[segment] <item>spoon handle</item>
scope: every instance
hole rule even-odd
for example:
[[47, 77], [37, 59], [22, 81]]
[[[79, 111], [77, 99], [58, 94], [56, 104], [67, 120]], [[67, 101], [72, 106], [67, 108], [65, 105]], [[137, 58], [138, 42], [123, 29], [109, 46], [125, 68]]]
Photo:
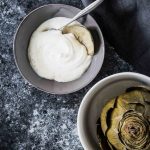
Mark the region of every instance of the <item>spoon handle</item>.
[[[69, 25], [69, 24], [83, 16], [91, 12], [92, 11], [101, 4], [104, 0], [97, 0], [93, 2], [82, 10], [68, 22], [65, 26]], [[63, 25], [62, 29], [64, 27]]]

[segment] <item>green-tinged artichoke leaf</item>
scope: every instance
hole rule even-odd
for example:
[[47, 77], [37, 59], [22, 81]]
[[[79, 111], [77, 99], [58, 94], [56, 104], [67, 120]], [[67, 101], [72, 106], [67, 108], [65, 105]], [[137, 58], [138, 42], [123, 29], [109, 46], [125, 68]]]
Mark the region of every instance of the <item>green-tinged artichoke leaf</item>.
[[125, 111], [125, 110], [121, 108], [123, 107], [118, 107], [120, 108], [114, 108], [112, 112], [111, 116], [110, 120], [111, 118], [111, 124], [110, 128], [106, 131], [106, 135], [108, 139], [108, 140], [110, 143], [111, 144], [118, 150], [125, 150], [125, 147], [120, 140], [118, 135], [118, 131], [119, 123], [122, 118], [123, 114]]
[[143, 91], [141, 92], [144, 100], [146, 102], [150, 105], [150, 92]]
[[108, 140], [109, 147], [110, 145], [111, 150], [116, 150], [116, 149], [113, 145], [112, 146]]
[[137, 103], [139, 103], [143, 104], [144, 102], [143, 96], [142, 95], [140, 91], [131, 91], [133, 92], [128, 92], [123, 94], [119, 96], [118, 101], [118, 105], [127, 110], [131, 109], [129, 110], [135, 110], [135, 107]]
[[101, 127], [104, 134], [105, 136], [105, 133], [109, 126], [110, 122], [110, 115], [113, 108], [115, 104], [115, 99], [110, 100], [108, 103], [106, 103], [105, 107], [103, 107], [100, 118], [101, 120]]
[[140, 113], [143, 114], [145, 113], [145, 106], [143, 104], [137, 103], [135, 106], [135, 111]]
[[150, 105], [147, 105], [145, 108], [144, 118], [145, 117], [150, 123]]
[[70, 33], [74, 34], [74, 35], [78, 41], [86, 47], [87, 51], [88, 54], [92, 56], [94, 55], [94, 44], [92, 35], [88, 29], [84, 26], [80, 25], [69, 25], [71, 26], [67, 26], [63, 29], [62, 33], [63, 31], [63, 34], [67, 34]]
[[150, 87], [140, 86], [136, 87], [132, 87], [127, 89], [126, 93], [122, 94], [111, 100], [103, 107], [101, 114], [99, 128], [101, 128], [101, 133], [99, 130], [99, 135], [103, 135], [103, 137], [99, 136], [99, 138], [101, 142], [101, 147], [103, 146], [103, 150], [107, 150], [107, 148], [102, 145], [102, 138], [106, 140], [106, 145], [110, 147], [111, 150], [150, 150]]
[[145, 106], [144, 104], [145, 108], [144, 117], [148, 119], [150, 123], [150, 92], [143, 91], [141, 92], [145, 103], [144, 102]]
[[100, 145], [101, 150], [115, 150], [110, 147], [106, 137], [103, 133], [101, 126], [100, 117], [97, 122], [97, 132], [99, 143], [99, 147]]

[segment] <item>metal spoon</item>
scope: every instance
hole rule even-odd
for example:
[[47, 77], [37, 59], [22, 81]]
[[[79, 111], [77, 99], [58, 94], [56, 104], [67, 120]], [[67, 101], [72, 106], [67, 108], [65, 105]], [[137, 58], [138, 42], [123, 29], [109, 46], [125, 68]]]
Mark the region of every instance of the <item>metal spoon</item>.
[[92, 11], [101, 4], [104, 0], [97, 0], [95, 1], [86, 7], [82, 10], [75, 16], [66, 24], [60, 28], [59, 29], [55, 29], [51, 28], [50, 30], [61, 30], [66, 26], [70, 24], [74, 21], [78, 19], [91, 12]]

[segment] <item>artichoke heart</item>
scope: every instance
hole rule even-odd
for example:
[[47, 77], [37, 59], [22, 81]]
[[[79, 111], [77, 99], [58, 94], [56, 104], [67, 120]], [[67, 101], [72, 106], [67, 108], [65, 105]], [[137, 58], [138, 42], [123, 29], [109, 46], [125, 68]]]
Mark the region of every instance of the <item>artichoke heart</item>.
[[[137, 87], [132, 87], [126, 90], [126, 92], [109, 101], [104, 106], [100, 115], [100, 125], [96, 127], [101, 129], [101, 135], [99, 135], [99, 131], [97, 134], [100, 142], [106, 140], [105, 143], [110, 149], [115, 150], [150, 150], [150, 88], [148, 87], [141, 86]], [[101, 137], [106, 137], [102, 139], [104, 140], [100, 140]], [[102, 147], [101, 145], [101, 149], [104, 150]], [[102, 143], [99, 144], [102, 145]]]

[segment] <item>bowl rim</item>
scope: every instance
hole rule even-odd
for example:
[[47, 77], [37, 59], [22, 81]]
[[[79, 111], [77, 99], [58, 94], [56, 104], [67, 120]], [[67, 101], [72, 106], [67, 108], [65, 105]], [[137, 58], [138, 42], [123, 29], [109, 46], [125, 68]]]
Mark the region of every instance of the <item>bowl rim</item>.
[[50, 6], [55, 6], [53, 5], [60, 7], [58, 6], [71, 7], [75, 9], [80, 10], [81, 10], [81, 9], [71, 5], [63, 4], [46, 4], [41, 6], [40, 6], [34, 9], [24, 16], [22, 20], [19, 24], [14, 35], [13, 40], [13, 55], [15, 62], [16, 65], [19, 72], [25, 81], [29, 83], [30, 85], [39, 90], [47, 93], [50, 94], [64, 95], [76, 92], [80, 90], [92, 82], [100, 71], [104, 62], [105, 54], [105, 43], [104, 39], [100, 26], [98, 25], [96, 20], [89, 14], [88, 14], [95, 22], [98, 26], [99, 35], [101, 40], [101, 46], [103, 50], [102, 63], [99, 68], [100, 68], [98, 72], [96, 73], [95, 77], [90, 80], [89, 80], [88, 84], [83, 84], [83, 86], [79, 88], [77, 88], [71, 91], [71, 92], [69, 91], [64, 93], [60, 92], [59, 93], [51, 92], [47, 90], [43, 89], [38, 86], [35, 86], [33, 82], [32, 81], [27, 79], [27, 78], [22, 72], [18, 64], [16, 52], [15, 48], [16, 46], [16, 41], [20, 28], [30, 15], [31, 15], [38, 10], [42, 8]]
[[86, 94], [83, 98], [78, 111], [77, 120], [77, 129], [79, 138], [82, 145], [85, 150], [88, 150], [89, 148], [86, 143], [86, 141], [81, 132], [82, 131], [83, 123], [83, 119], [82, 121], [83, 117], [84, 111], [82, 111], [86, 109], [83, 109], [83, 107], [87, 102], [88, 100], [88, 102], [92, 100], [91, 97], [93, 97], [100, 88], [99, 86], [101, 85], [102, 88], [105, 84], [107, 84], [113, 80], [116, 81], [114, 80], [119, 80], [127, 78], [133, 78], [137, 79], [141, 78], [141, 80], [150, 81], [150, 77], [147, 76], [139, 73], [133, 72], [123, 72], [121, 73], [117, 73], [104, 78], [104, 79], [101, 80], [96, 83]]

